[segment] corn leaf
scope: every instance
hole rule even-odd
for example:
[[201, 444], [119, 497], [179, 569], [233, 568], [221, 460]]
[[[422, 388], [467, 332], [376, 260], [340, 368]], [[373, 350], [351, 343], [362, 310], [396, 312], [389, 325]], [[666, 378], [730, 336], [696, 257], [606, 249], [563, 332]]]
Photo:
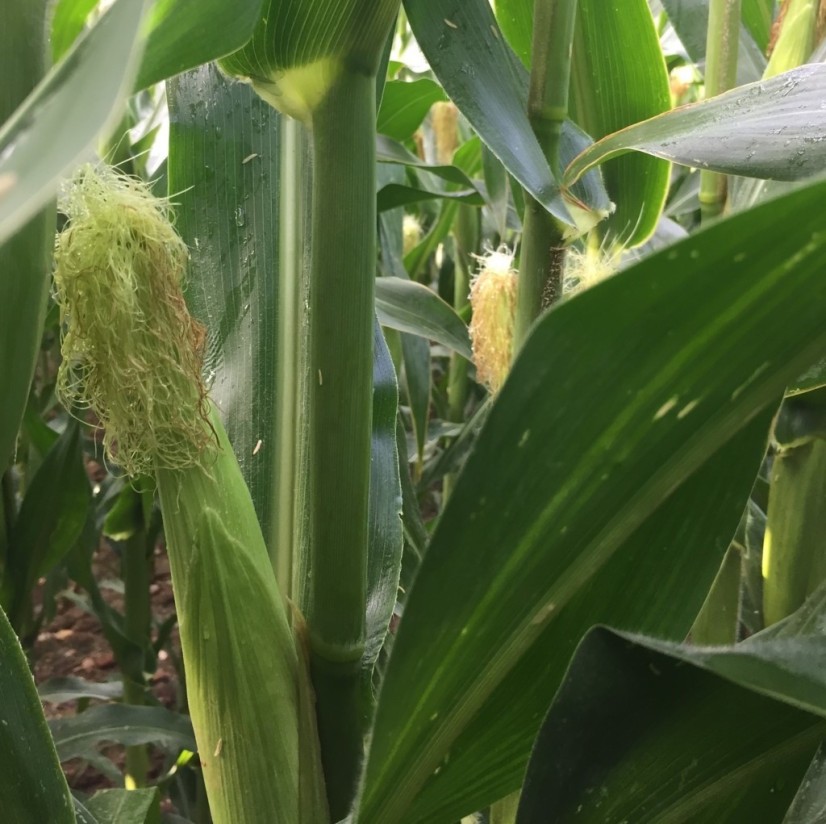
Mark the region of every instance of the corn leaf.
[[278, 190], [281, 180], [279, 116], [244, 85], [226, 80], [214, 67], [203, 67], [176, 78], [167, 85], [171, 124], [170, 131], [169, 188], [177, 203], [177, 225], [191, 252], [191, 270], [187, 298], [192, 313], [206, 324], [208, 335], [204, 368], [211, 385], [211, 396], [219, 409], [255, 505], [261, 527], [272, 552], [278, 523], [274, 507], [283, 480], [278, 473], [278, 442], [275, 435], [286, 398], [277, 396], [279, 329], [285, 313], [279, 294], [280, 263]]
[[[3, 398], [0, 408], [0, 471], [4, 470], [12, 451], [26, 405], [41, 337], [46, 304], [55, 218], [53, 205], [47, 207], [4, 243], [0, 241], [0, 362], [4, 365], [0, 388]], [[46, 51], [44, 18], [46, 11], [46, 1], [11, 0], [0, 7], [0, 75], [5, 79], [0, 86], [0, 126], [9, 118], [32, 90], [46, 70]]]
[[97, 791], [87, 802], [86, 810], [97, 819], [98, 824], [160, 824], [160, 796], [157, 788], [138, 789], [129, 790], [119, 789]]
[[583, 640], [537, 738], [520, 803], [517, 824], [539, 824], [549, 821], [594, 824], [610, 821], [711, 821], [729, 824], [746, 821], [781, 822], [826, 730], [825, 722], [798, 708], [794, 688], [806, 679], [821, 686], [815, 710], [822, 716], [826, 714], [823, 669], [826, 647], [822, 638], [803, 638], [791, 642], [765, 643], [706, 652], [595, 628]]
[[41, 824], [46, 821], [56, 824], [75, 824], [71, 798], [64, 776], [60, 768], [54, 746], [25, 656], [4, 612], [0, 609], [0, 695], [4, 696], [0, 714], [0, 795], [4, 819], [19, 824]]
[[417, 282], [395, 277], [377, 278], [376, 285], [376, 306], [379, 319], [384, 326], [438, 342], [470, 360], [472, 356], [467, 326], [451, 307], [432, 290]]
[[135, 87], [141, 89], [239, 49], [249, 40], [260, 17], [262, 9], [262, 0], [234, 0], [230, 3], [220, 0], [156, 0], [149, 16], [148, 40]]
[[142, 48], [142, 41], [139, 35], [145, 2], [119, 0], [44, 79], [0, 131], [0, 244], [22, 226], [54, 196], [61, 178], [90, 151], [98, 134], [119, 117], [119, 109], [131, 86]]
[[377, 118], [377, 132], [399, 141], [403, 141], [410, 138], [425, 118], [433, 104], [446, 99], [444, 92], [438, 84], [428, 78], [422, 78], [409, 82], [392, 80], [385, 83]]
[[[595, 140], [668, 110], [671, 106], [667, 72], [654, 22], [646, 0], [626, 0], [621, 4], [607, 4], [602, 0], [579, 0], [573, 52], [571, 104], [573, 120]], [[616, 158], [605, 163], [602, 170], [606, 188], [616, 209], [599, 228], [600, 233], [627, 246], [638, 246], [651, 236], [658, 222], [669, 186], [670, 166], [664, 162], [644, 155], [631, 155]], [[628, 52], [633, 49], [634, 60], [627, 59]]]
[[640, 151], [684, 165], [730, 174], [789, 181], [803, 179], [826, 170], [826, 110], [821, 106], [826, 89], [826, 64], [805, 65], [769, 80], [750, 84], [702, 102], [682, 107], [609, 135], [591, 146], [572, 162], [565, 172], [565, 181], [570, 184], [598, 164], [629, 151]]
[[[461, 4], [450, 0], [406, 0], [404, 5], [413, 31], [434, 72], [445, 90], [493, 153], [526, 190], [563, 223], [574, 224], [527, 118], [527, 72], [506, 43], [487, 0], [465, 0]], [[575, 193], [579, 200], [596, 210], [607, 208], [608, 200], [599, 177], [591, 177]], [[564, 165], [587, 144], [588, 138], [570, 122], [564, 129], [561, 153]]]
[[188, 716], [172, 712], [162, 707], [147, 707], [118, 704], [111, 704], [93, 707], [78, 715], [54, 719], [49, 724], [59, 756], [61, 761], [84, 755], [103, 742], [113, 742], [130, 746], [150, 743], [176, 753], [183, 749], [193, 751], [197, 749]]
[[[690, 593], [696, 615], [735, 528], [764, 448], [768, 411], [787, 381], [823, 350], [826, 288], [818, 263], [825, 243], [816, 205], [826, 192], [822, 183], [720, 224], [658, 254], [555, 309], [537, 325], [502, 390], [442, 516], [407, 603], [381, 693], [362, 790], [359, 822], [450, 820], [514, 789], [542, 712], [535, 690], [542, 684], [545, 701], [561, 678], [568, 656], [552, 653], [563, 639], [575, 639], [610, 609], [612, 622], [639, 631], [649, 622], [662, 621], [668, 636], [692, 622], [675, 602]], [[695, 566], [699, 547], [709, 553], [692, 585], [663, 573], [663, 562], [673, 569]], [[478, 719], [486, 721], [486, 736], [462, 738]], [[711, 517], [707, 507], [724, 493], [734, 497]], [[629, 334], [625, 320], [631, 310], [642, 319], [635, 334]]]

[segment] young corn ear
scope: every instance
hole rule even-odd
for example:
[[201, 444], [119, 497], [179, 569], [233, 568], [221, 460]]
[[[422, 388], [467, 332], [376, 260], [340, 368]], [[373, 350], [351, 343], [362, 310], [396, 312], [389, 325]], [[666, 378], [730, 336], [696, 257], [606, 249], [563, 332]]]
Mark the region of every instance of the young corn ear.
[[470, 330], [474, 359], [477, 371], [477, 379], [495, 394], [504, 382], [512, 362], [517, 289], [517, 274], [512, 267], [513, 256], [502, 250], [489, 253], [480, 259], [480, 268], [471, 285], [470, 299], [473, 311]]
[[56, 246], [56, 294], [63, 320], [63, 362], [59, 379], [60, 391], [74, 407], [88, 406], [105, 425], [108, 455], [131, 472], [155, 471], [160, 495], [187, 678], [188, 698], [213, 821], [217, 824], [314, 823], [328, 820], [316, 748], [304, 745], [316, 740], [312, 711], [306, 705], [301, 661], [246, 485], [220, 421], [208, 404], [199, 371], [203, 332], [188, 314], [181, 290], [187, 255], [168, 219], [168, 204], [153, 198], [145, 185], [104, 168], [85, 167], [64, 201], [69, 221]]

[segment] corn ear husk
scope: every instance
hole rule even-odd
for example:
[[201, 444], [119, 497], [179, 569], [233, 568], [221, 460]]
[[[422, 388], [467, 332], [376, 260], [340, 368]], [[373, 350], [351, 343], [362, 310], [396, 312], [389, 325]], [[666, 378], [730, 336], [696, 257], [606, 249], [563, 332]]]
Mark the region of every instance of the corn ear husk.
[[211, 418], [220, 444], [213, 460], [187, 469], [161, 469], [157, 474], [174, 587], [187, 681], [188, 699], [214, 824], [314, 824], [328, 820], [308, 687], [283, 598], [278, 588], [246, 485], [220, 422], [214, 414]]

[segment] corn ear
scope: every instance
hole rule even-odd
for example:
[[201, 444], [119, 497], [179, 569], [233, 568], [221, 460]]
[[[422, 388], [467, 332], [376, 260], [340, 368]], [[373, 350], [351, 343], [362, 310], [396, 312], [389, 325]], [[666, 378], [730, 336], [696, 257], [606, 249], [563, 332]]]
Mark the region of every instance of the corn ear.
[[[220, 422], [214, 414], [211, 419], [220, 447], [207, 465], [157, 472], [184, 657], [189, 704], [214, 824], [309, 824], [328, 820], [316, 747], [306, 745], [313, 740], [312, 718], [306, 705], [306, 681], [282, 597], [273, 574], [249, 493]], [[305, 759], [299, 758], [299, 747], [305, 751]]]

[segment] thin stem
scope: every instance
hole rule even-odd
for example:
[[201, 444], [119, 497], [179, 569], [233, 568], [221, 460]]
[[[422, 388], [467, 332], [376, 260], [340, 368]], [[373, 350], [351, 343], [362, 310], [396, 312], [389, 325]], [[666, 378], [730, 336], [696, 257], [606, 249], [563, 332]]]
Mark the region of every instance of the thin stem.
[[[529, 119], [554, 175], [561, 178], [559, 148], [562, 128], [568, 113], [572, 50], [578, 0], [537, 0], [534, 8], [533, 57], [528, 104]], [[514, 354], [518, 353], [531, 327], [543, 310], [558, 300], [561, 295], [561, 273], [564, 256], [562, 227], [538, 202], [526, 196], [515, 327]]]
[[[741, 0], [710, 0], [706, 59], [705, 84], [706, 99], [721, 94], [736, 85], [736, 78], [741, 14]], [[700, 200], [703, 222], [711, 220], [720, 215], [725, 207], [727, 188], [727, 176], [713, 172], [701, 171], [700, 180]]]
[[[146, 529], [142, 527], [127, 540], [124, 547], [123, 564], [125, 619], [125, 634], [134, 644], [143, 649], [149, 640], [151, 618], [150, 587], [152, 555], [148, 550]], [[148, 753], [145, 744], [126, 747], [126, 787], [132, 788], [145, 786], [149, 767]], [[140, 706], [145, 703], [145, 686], [142, 661], [131, 661], [123, 669], [124, 704]]]
[[319, 733], [332, 819], [337, 820], [348, 813], [363, 752], [363, 737], [359, 682], [365, 635], [366, 564], [371, 449], [373, 320], [376, 258], [375, 139], [375, 77], [346, 68], [312, 117], [313, 177], [312, 254], [309, 319], [310, 371], [308, 392], [310, 439], [308, 450], [311, 572], [305, 608], [310, 637], [312, 672], [317, 698]]
[[[458, 210], [457, 217], [454, 227], [454, 236], [456, 247], [456, 265], [454, 279], [454, 307], [458, 313], [463, 311], [469, 303], [470, 282], [473, 265], [471, 256], [478, 252], [481, 214], [477, 208], [462, 204]], [[448, 404], [448, 420], [455, 422], [463, 422], [468, 392], [468, 371], [469, 365], [466, 359], [457, 353], [452, 353], [450, 359], [447, 392]], [[443, 502], [447, 501], [454, 485], [456, 474], [450, 473], [443, 479]]]
[[578, 0], [535, 0], [532, 51], [532, 67], [528, 103], [528, 114], [533, 129], [539, 140], [555, 176], [560, 179], [559, 145], [562, 127], [567, 116], [571, 71], [571, 58]]

